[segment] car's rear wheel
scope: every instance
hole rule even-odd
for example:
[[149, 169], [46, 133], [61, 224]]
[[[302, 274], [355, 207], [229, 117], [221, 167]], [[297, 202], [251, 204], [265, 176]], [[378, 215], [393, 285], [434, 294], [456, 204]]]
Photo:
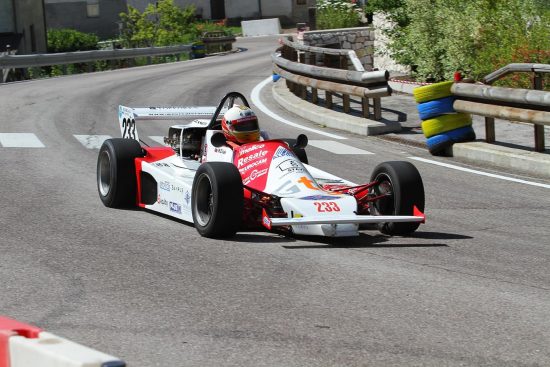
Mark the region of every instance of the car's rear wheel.
[[105, 206], [115, 208], [131, 206], [136, 204], [137, 184], [135, 166], [135, 158], [143, 156], [143, 151], [139, 143], [132, 139], [117, 138], [105, 140], [100, 149], [97, 164], [97, 183], [99, 195], [101, 200]]
[[[371, 177], [371, 182], [379, 183], [373, 187], [371, 193], [376, 196], [384, 195], [386, 196], [373, 203], [373, 215], [413, 215], [413, 209], [415, 205], [420, 211], [424, 211], [425, 201], [423, 183], [420, 174], [414, 165], [408, 162], [402, 161], [392, 161], [379, 164], [374, 170]], [[404, 235], [414, 232], [419, 226], [420, 222], [412, 222], [396, 223], [390, 222], [388, 223], [381, 223], [377, 226], [382, 233], [390, 235]]]
[[194, 179], [192, 191], [192, 214], [194, 223], [197, 230], [203, 237], [218, 238], [231, 237], [236, 233], [241, 226], [243, 213], [243, 187], [241, 175], [236, 167], [232, 163], [216, 162], [206, 162], [201, 165], [197, 171]]

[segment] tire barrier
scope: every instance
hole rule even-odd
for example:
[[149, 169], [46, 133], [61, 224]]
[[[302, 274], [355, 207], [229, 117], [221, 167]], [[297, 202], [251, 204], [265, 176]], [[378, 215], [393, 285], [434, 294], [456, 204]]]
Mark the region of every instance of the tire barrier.
[[413, 94], [418, 104], [417, 108], [422, 122], [422, 130], [427, 139], [426, 144], [429, 151], [432, 155], [443, 155], [454, 143], [471, 141], [476, 139], [475, 133], [471, 126], [472, 122], [471, 115], [464, 113], [458, 113], [454, 110], [453, 105], [456, 97], [452, 96], [451, 89], [453, 82], [449, 81], [424, 86], [414, 89]]
[[451, 96], [451, 87], [454, 82], [452, 81], [445, 81], [447, 82], [442, 82], [424, 86], [413, 89], [413, 94], [417, 103], [427, 102], [433, 100], [439, 99]]
[[190, 55], [190, 59], [204, 58], [206, 54], [206, 50], [205, 45], [204, 43], [199, 41], [192, 44], [192, 51]]
[[65, 367], [125, 367], [127, 363], [117, 358], [81, 345], [42, 330], [38, 327], [22, 323], [12, 319], [0, 316], [0, 367], [28, 367], [32, 366]]
[[454, 113], [456, 112], [453, 107], [453, 103], [457, 97], [451, 96], [448, 97], [421, 103], [417, 106], [419, 114], [421, 120], [427, 120], [440, 115]]

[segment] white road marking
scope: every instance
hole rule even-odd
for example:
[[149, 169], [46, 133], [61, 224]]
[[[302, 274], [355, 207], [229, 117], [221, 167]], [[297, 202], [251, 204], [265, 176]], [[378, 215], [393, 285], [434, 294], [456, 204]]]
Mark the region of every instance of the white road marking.
[[36, 135], [32, 133], [0, 133], [0, 145], [3, 147], [33, 148], [45, 148], [44, 144], [40, 141]]
[[74, 136], [82, 145], [88, 149], [100, 149], [104, 141], [111, 138], [111, 136], [107, 135], [74, 135]]
[[263, 87], [272, 81], [272, 77], [268, 77], [268, 78], [258, 84], [254, 88], [251, 93], [251, 99], [254, 104], [263, 112], [270, 117], [290, 126], [303, 130], [313, 132], [317, 134], [326, 136], [335, 139], [339, 139], [344, 140], [348, 138], [311, 128], [289, 121], [270, 110], [261, 101], [260, 96], [260, 92]]
[[347, 145], [336, 141], [324, 140], [309, 140], [309, 145], [331, 152], [335, 154], [352, 154], [357, 155], [374, 154], [374, 153], [364, 150]]
[[164, 136], [149, 136], [150, 139], [162, 145], [162, 146], [166, 146], [166, 144], [164, 142]]
[[550, 185], [515, 178], [506, 176], [499, 175], [467, 168], [453, 165], [446, 163], [431, 160], [423, 158], [413, 156], [408, 158], [410, 159], [440, 166], [469, 173], [476, 174], [489, 177], [523, 184], [540, 187], [546, 188], [550, 189]]

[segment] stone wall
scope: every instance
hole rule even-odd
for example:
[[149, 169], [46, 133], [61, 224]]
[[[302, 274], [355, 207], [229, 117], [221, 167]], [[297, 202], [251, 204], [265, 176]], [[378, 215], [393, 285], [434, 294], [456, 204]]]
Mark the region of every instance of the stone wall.
[[373, 19], [373, 26], [375, 30], [375, 41], [374, 46], [375, 50], [374, 57], [374, 67], [383, 70], [387, 70], [394, 73], [391, 74], [410, 74], [410, 69], [406, 66], [404, 66], [397, 63], [392, 58], [387, 55], [387, 47], [389, 40], [384, 33], [384, 30], [393, 28], [393, 24], [383, 13], [375, 13]]
[[[369, 27], [361, 27], [359, 28], [333, 29], [329, 30], [313, 31], [304, 32], [303, 39], [304, 44], [310, 46], [323, 47], [329, 45], [338, 45], [336, 48], [354, 50], [365, 69], [370, 72], [373, 68], [373, 61], [375, 34], [374, 29]], [[353, 69], [352, 64], [349, 69]]]

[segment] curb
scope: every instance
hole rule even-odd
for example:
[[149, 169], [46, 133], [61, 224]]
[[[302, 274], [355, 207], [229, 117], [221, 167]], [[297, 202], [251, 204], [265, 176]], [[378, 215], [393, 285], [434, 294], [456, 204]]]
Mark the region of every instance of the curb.
[[281, 79], [273, 85], [272, 90], [273, 97], [282, 107], [295, 114], [317, 124], [346, 131], [365, 136], [376, 135], [387, 133], [398, 132], [401, 130], [401, 126], [398, 122], [385, 123], [368, 119], [353, 116], [324, 108], [303, 100], [291, 93], [286, 87], [284, 79]]
[[[449, 153], [454, 157], [470, 162], [487, 164], [507, 170], [514, 171], [545, 179], [550, 179], [550, 154], [539, 153], [531, 151], [506, 147], [501, 145], [491, 144], [480, 141], [462, 143], [455, 143]], [[390, 133], [399, 131], [401, 127], [396, 123], [392, 126], [380, 122], [352, 116], [339, 112], [323, 108], [302, 100], [290, 92], [280, 80], [272, 89], [274, 99], [284, 108], [305, 119], [318, 124], [362, 135], [374, 135]], [[405, 94], [412, 94], [412, 89], [426, 84], [394, 80], [390, 80], [389, 84], [394, 91]], [[416, 140], [390, 134], [380, 136], [378, 138], [426, 149], [426, 145]]]
[[5, 317], [0, 316], [0, 367], [37, 367], [41, 366], [56, 367], [125, 367], [126, 363], [120, 359], [84, 346], [44, 331], [40, 328]]

